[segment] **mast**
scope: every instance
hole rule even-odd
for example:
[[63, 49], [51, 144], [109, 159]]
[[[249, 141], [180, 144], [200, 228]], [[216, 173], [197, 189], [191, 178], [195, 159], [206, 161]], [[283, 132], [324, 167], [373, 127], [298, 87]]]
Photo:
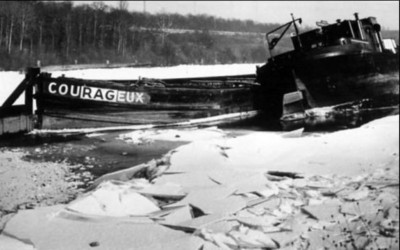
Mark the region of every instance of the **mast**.
[[300, 48], [302, 48], [301, 40], [300, 40], [298, 27], [297, 27], [295, 18], [294, 17], [293, 13], [291, 13], [292, 21], [295, 29], [296, 35], [299, 45]]

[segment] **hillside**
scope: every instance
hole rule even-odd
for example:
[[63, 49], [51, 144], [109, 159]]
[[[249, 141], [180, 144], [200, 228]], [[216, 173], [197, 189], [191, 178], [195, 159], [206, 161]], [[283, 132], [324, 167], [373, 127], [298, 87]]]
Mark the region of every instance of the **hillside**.
[[[205, 15], [153, 14], [137, 12], [128, 12], [127, 6], [121, 5], [117, 8], [110, 7], [102, 2], [74, 6], [72, 2], [30, 1], [4, 1], [0, 9], [0, 70], [17, 70], [30, 66], [66, 65], [77, 64], [117, 64], [121, 63], [158, 65], [234, 63], [257, 63], [264, 62], [267, 58], [267, 50], [265, 44], [265, 33], [280, 25], [272, 23], [258, 23], [248, 20], [223, 19]], [[384, 36], [387, 34], [398, 39], [398, 31], [384, 31]]]
[[85, 4], [76, 6], [69, 2], [15, 1], [3, 2], [0, 11], [0, 69], [13, 70], [29, 66], [63, 64], [112, 63], [131, 63], [161, 65], [204, 63], [261, 62], [265, 60], [265, 51], [262, 34], [277, 24], [261, 24], [250, 21], [228, 20], [202, 15], [195, 15], [161, 14], [154, 15], [135, 12], [130, 12], [122, 6], [115, 8], [110, 7], [101, 2], [95, 2], [90, 5]]

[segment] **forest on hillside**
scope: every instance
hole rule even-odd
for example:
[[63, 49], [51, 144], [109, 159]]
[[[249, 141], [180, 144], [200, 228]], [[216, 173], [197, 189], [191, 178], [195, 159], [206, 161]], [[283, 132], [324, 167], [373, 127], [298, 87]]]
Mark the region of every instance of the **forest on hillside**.
[[[223, 63], [264, 61], [266, 55], [263, 39], [263, 32], [277, 25], [271, 24], [261, 24], [250, 21], [229, 20], [203, 15], [184, 15], [160, 13], [155, 15], [139, 12], [128, 12], [128, 1], [119, 1], [119, 6], [115, 8], [108, 6], [101, 1], [90, 4], [75, 5], [71, 2], [31, 1], [7, 1], [1, 3], [0, 14], [0, 69], [10, 70], [35, 65], [40, 61], [40, 66], [49, 65], [97, 63], [142, 63], [160, 65], [168, 65], [194, 63]], [[259, 32], [259, 35], [250, 36], [243, 35], [231, 36], [210, 34], [209, 30], [214, 30], [240, 32]], [[186, 29], [196, 31], [191, 33], [171, 34], [169, 29]]]
[[[91, 4], [85, 4], [75, 5], [71, 2], [61, 1], [2, 1], [0, 7], [0, 70], [13, 70], [31, 66], [37, 66], [98, 63], [130, 63], [160, 65], [195, 64], [234, 63], [243, 63], [264, 62], [267, 57], [265, 42], [265, 32], [275, 28], [278, 24], [257, 23], [249, 20], [224, 19], [206, 15], [184, 15], [164, 13], [154, 14], [128, 11], [128, 1], [118, 1], [118, 7], [110, 7], [100, 1], [96, 1]], [[171, 32], [171, 30], [189, 30], [193, 32]], [[222, 32], [218, 33], [213, 31], [229, 31], [231, 35]]]

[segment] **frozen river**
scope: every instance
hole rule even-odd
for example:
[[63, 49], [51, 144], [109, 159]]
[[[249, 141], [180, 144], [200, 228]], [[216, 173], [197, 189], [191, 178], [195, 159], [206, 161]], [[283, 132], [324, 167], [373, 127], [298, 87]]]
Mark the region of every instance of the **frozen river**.
[[[356, 204], [368, 218], [377, 218], [377, 211], [383, 210], [377, 200], [386, 202], [387, 216], [369, 227], [381, 233], [387, 223], [398, 223], [398, 205], [399, 161], [399, 115], [392, 115], [374, 120], [356, 128], [327, 132], [306, 132], [302, 129], [286, 132], [269, 130], [255, 124], [248, 124], [237, 127], [218, 127], [174, 129], [158, 129], [50, 136], [46, 134], [23, 136], [12, 141], [0, 140], [0, 248], [11, 249], [91, 249], [96, 246], [100, 249], [222, 249], [237, 249], [241, 247], [276, 248], [285, 244], [311, 244], [313, 249], [320, 249], [330, 239], [320, 242], [327, 234], [346, 224], [338, 219], [342, 214], [351, 217], [352, 228], [363, 229], [364, 222], [352, 213]], [[139, 68], [88, 70], [53, 72], [54, 76], [62, 75], [90, 79], [132, 79], [140, 77], [167, 78], [254, 73], [255, 65], [240, 65], [202, 66], [180, 66], [165, 68]], [[0, 103], [4, 100], [25, 76], [17, 72], [0, 72], [1, 82]], [[376, 245], [389, 248], [394, 238], [398, 249], [398, 226], [392, 237], [379, 236]], [[91, 190], [81, 190], [89, 186]], [[331, 218], [338, 220], [332, 224]]]

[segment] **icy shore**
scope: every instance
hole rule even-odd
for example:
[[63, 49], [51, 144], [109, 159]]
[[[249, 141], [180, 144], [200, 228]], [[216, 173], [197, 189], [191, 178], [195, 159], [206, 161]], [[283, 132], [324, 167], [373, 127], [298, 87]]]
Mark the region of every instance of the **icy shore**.
[[95, 181], [91, 190], [68, 204], [19, 211], [8, 220], [0, 237], [0, 245], [22, 244], [25, 249], [143, 249], [308, 249], [330, 248], [341, 249], [381, 248], [396, 249], [399, 245], [398, 203], [399, 195], [399, 115], [373, 121], [358, 128], [330, 133], [319, 133], [305, 134], [300, 130], [287, 133], [279, 132], [250, 132], [239, 135], [215, 128], [199, 129], [137, 131], [120, 135], [119, 139], [125, 143], [139, 145], [158, 140], [191, 142], [171, 151], [161, 158], [104, 176]]

